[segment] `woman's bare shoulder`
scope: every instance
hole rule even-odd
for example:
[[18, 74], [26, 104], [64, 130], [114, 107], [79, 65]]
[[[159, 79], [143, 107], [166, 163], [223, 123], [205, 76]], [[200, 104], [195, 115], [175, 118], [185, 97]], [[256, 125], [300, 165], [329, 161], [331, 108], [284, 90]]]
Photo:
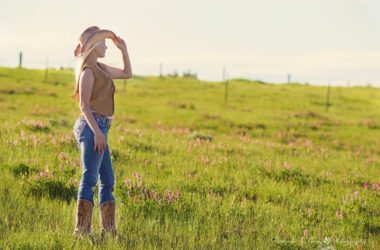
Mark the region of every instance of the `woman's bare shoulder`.
[[84, 67], [82, 71], [80, 77], [80, 82], [93, 82], [94, 80], [94, 73], [92, 68], [90, 67]]

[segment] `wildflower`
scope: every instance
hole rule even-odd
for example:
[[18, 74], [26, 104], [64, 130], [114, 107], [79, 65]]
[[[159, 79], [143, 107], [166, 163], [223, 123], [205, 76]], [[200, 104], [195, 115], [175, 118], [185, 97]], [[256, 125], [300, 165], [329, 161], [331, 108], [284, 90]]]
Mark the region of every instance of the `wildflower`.
[[287, 168], [285, 169], [290, 170], [291, 168], [291, 164], [287, 162], [284, 162], [284, 168]]
[[178, 189], [176, 192], [176, 198], [179, 200], [181, 197], [181, 193]]
[[234, 204], [235, 200], [235, 194], [234, 193], [230, 206], [231, 208]]
[[359, 194], [359, 191], [355, 191], [354, 193], [354, 197], [357, 198]]
[[303, 237], [307, 238], [308, 236], [308, 229], [304, 229], [303, 233]]
[[44, 177], [48, 175], [47, 174], [44, 170], [41, 170], [39, 174], [40, 177]]
[[173, 192], [169, 191], [167, 193], [166, 191], [165, 199], [166, 197], [166, 202], [169, 203], [172, 201], [172, 193]]
[[61, 160], [65, 160], [66, 156], [64, 152], [63, 151], [59, 153], [58, 158]]
[[372, 189], [375, 190], [380, 190], [380, 183], [373, 183], [372, 185]]
[[137, 183], [138, 187], [142, 187], [142, 176], [140, 175], [136, 175], [138, 176], [137, 180], [138, 178], [138, 185]]
[[132, 188], [132, 180], [131, 180], [127, 178], [126, 178], [124, 182], [125, 184], [128, 188]]
[[307, 213], [308, 213], [308, 217], [311, 217], [312, 216], [313, 210], [312, 208], [308, 208]]
[[342, 218], [343, 220], [343, 211], [340, 209], [336, 211], [336, 217], [341, 220]]
[[313, 142], [311, 140], [307, 139], [304, 141], [304, 146], [309, 147], [313, 146]]

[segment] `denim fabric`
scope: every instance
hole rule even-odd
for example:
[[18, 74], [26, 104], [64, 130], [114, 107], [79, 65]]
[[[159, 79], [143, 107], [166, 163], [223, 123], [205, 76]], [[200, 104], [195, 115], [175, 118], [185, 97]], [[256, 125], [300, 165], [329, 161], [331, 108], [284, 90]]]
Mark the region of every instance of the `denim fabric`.
[[[81, 163], [83, 170], [78, 192], [77, 199], [84, 199], [90, 201], [94, 205], [93, 195], [94, 196], [93, 188], [97, 183], [100, 176], [99, 193], [99, 205], [111, 200], [115, 200], [113, 195], [114, 187], [114, 172], [113, 172], [111, 159], [109, 151], [108, 142], [105, 149], [102, 153], [94, 150], [94, 134], [83, 115], [76, 120], [73, 130], [74, 135], [81, 153]], [[94, 114], [93, 115], [101, 131], [106, 136], [107, 142], [108, 140], [108, 131], [110, 127], [111, 121], [109, 118], [103, 118]]]

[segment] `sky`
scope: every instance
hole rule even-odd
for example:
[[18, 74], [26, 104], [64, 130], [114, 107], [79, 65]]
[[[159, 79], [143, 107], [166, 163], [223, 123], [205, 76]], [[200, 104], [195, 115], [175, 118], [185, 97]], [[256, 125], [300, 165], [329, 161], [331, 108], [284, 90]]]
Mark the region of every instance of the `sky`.
[[[164, 75], [176, 71], [180, 74], [188, 70], [197, 74], [200, 79], [218, 81], [223, 80], [223, 67], [225, 67], [228, 78], [243, 78], [278, 83], [286, 82], [289, 73], [292, 81], [311, 84], [354, 85], [365, 85], [380, 86], [380, 0], [194, 0], [190, 1], [178, 0], [146, 0], [88, 1], [68, 0], [64, 1], [46, 0], [23, 1], [17, 0], [2, 0], [2, 8], [0, 18], [0, 66], [17, 67], [19, 52], [23, 51], [23, 66], [28, 68], [63, 67], [75, 67], [76, 63], [73, 52], [79, 36], [87, 27], [95, 25], [103, 29], [112, 30], [126, 41], [133, 71], [137, 75], [158, 75], [161, 62]], [[106, 41], [108, 49], [106, 57], [98, 60], [113, 66], [123, 67], [121, 54], [111, 41]]]

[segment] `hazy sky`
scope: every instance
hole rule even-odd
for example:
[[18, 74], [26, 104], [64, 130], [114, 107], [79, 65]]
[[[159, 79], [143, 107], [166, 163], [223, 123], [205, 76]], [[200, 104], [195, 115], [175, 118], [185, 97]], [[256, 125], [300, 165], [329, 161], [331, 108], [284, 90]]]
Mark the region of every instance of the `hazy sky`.
[[[225, 65], [230, 78], [240, 77], [275, 82], [285, 82], [288, 72], [294, 81], [325, 84], [330, 81], [334, 84], [365, 84], [380, 85], [380, 0], [206, 0], [165, 0], [81, 1], [75, 0], [57, 1], [51, 0], [17, 1], [2, 0], [0, 20], [0, 66], [18, 66], [18, 51], [24, 52], [24, 67], [41, 68], [45, 67], [48, 54], [50, 67], [72, 67], [76, 64], [73, 52], [80, 34], [86, 27], [94, 25], [111, 30], [126, 40], [134, 73], [145, 75], [157, 75], [159, 71], [159, 63], [163, 62], [163, 74], [170, 73], [176, 70], [180, 73], [188, 69], [199, 74], [199, 78], [218, 81], [222, 79], [222, 69]], [[106, 58], [100, 60], [114, 66], [122, 66], [122, 60], [119, 52], [109, 40]]]

